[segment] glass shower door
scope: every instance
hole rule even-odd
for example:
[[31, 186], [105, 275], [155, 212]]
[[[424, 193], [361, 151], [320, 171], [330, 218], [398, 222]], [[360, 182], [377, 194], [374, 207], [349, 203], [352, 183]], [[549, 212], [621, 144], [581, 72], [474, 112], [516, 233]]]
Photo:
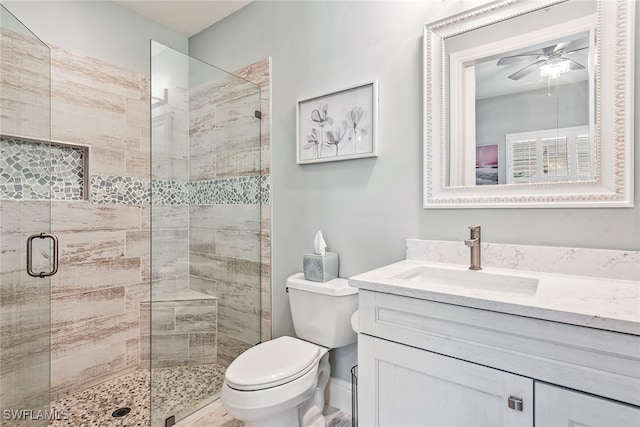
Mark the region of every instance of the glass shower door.
[[47, 426], [51, 420], [65, 415], [50, 413], [50, 276], [57, 267], [54, 239], [50, 234], [50, 191], [51, 187], [50, 118], [50, 49], [1, 5], [0, 6], [0, 126], [0, 426]]
[[145, 307], [150, 320], [150, 333], [143, 341], [150, 343], [152, 427], [163, 426], [166, 420], [179, 420], [218, 398], [227, 366], [242, 352], [260, 341], [261, 315], [261, 199], [260, 90], [255, 84], [152, 41], [151, 74], [151, 302]]

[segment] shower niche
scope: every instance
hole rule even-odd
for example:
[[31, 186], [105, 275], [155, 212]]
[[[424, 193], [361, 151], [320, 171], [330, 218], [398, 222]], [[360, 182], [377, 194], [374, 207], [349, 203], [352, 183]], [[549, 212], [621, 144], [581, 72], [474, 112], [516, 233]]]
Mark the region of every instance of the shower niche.
[[44, 199], [75, 201], [86, 200], [88, 196], [88, 188], [87, 175], [89, 148], [84, 146], [57, 143], [29, 138], [0, 135], [1, 154], [0, 159], [0, 169], [2, 173], [0, 180], [0, 193], [5, 199], [16, 200], [46, 200]]

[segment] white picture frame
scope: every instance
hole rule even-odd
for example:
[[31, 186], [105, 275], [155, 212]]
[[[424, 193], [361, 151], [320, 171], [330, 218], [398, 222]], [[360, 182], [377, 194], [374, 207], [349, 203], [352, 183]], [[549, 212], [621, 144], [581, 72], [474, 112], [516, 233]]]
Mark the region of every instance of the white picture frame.
[[377, 81], [374, 80], [325, 94], [304, 99], [297, 102], [296, 118], [296, 154], [297, 164], [306, 164], [346, 160], [378, 156], [377, 125], [378, 102]]

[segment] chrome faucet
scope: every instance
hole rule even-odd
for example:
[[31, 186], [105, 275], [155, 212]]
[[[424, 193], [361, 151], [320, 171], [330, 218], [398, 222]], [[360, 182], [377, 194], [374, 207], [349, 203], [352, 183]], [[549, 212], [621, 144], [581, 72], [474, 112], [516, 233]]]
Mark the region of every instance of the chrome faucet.
[[481, 263], [481, 227], [475, 225], [473, 226], [469, 226], [470, 234], [470, 238], [464, 241], [466, 246], [470, 247], [470, 270], [482, 270]]

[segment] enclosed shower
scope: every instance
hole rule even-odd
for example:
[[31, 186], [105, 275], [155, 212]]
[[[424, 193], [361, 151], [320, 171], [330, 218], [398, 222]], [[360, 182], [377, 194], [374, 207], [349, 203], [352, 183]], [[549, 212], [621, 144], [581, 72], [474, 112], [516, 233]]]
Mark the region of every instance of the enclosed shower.
[[226, 367], [241, 352], [270, 336], [263, 307], [269, 297], [268, 252], [263, 212], [269, 197], [263, 157], [261, 89], [253, 83], [151, 41], [150, 77], [42, 42], [0, 4], [0, 65], [3, 78], [0, 82], [0, 427], [14, 426], [171, 425], [218, 398]]

